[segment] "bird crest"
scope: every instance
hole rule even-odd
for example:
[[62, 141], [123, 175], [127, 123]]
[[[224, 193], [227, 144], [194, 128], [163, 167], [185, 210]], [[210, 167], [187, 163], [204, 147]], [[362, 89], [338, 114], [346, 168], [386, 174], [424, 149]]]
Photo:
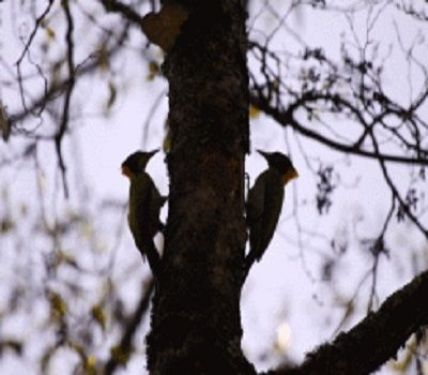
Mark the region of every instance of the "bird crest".
[[290, 159], [285, 155], [279, 152], [273, 152], [271, 153], [260, 150], [256, 151], [265, 158], [268, 163], [269, 167], [275, 169], [281, 174], [283, 183], [285, 185], [291, 180], [299, 176], [297, 171], [293, 165]]
[[149, 152], [137, 151], [128, 156], [122, 164], [121, 166], [122, 174], [130, 178], [135, 175], [144, 171], [147, 164], [153, 155], [155, 155], [160, 149], [156, 149]]

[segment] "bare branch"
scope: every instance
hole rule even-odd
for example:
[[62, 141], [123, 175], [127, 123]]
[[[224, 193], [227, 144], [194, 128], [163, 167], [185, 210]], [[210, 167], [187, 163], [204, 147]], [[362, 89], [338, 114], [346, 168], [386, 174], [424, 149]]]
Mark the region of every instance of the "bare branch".
[[[308, 94], [292, 104], [287, 110], [282, 110], [271, 105], [267, 100], [267, 98], [259, 91], [256, 93], [253, 92], [250, 96], [251, 104], [257, 107], [277, 121], [281, 125], [285, 127], [290, 126], [300, 134], [317, 141], [324, 145], [336, 150], [350, 154], [374, 159], [378, 159], [377, 152], [365, 150], [359, 146], [360, 142], [356, 144], [345, 144], [322, 134], [305, 126], [295, 119], [294, 114], [300, 106], [309, 101], [328, 99], [328, 97], [319, 95], [314, 95]], [[381, 158], [388, 162], [395, 162], [407, 164], [411, 164], [428, 165], [428, 157], [408, 157], [384, 153]], [[335, 100], [341, 100], [338, 96]]]
[[129, 21], [135, 24], [140, 25], [142, 20], [142, 16], [140, 15], [130, 7], [127, 5], [122, 3], [122, 2], [115, 0], [100, 0], [104, 7], [106, 11], [119, 13]]
[[376, 313], [371, 313], [351, 330], [349, 332], [340, 334], [333, 343], [323, 345], [313, 353], [308, 355], [302, 366], [289, 371], [270, 371], [265, 375], [278, 375], [282, 374], [293, 375], [344, 375], [365, 375], [373, 372], [379, 368], [385, 361], [394, 356], [407, 339], [422, 326], [428, 324], [428, 305], [425, 300], [428, 293], [428, 271], [425, 271], [387, 299]]
[[62, 141], [68, 126], [69, 117], [70, 111], [71, 97], [75, 84], [75, 80], [74, 45], [73, 36], [74, 24], [69, 5], [69, 0], [63, 0], [62, 5], [67, 23], [66, 39], [67, 51], [66, 59], [68, 68], [68, 83], [66, 89], [64, 100], [64, 104], [62, 116], [59, 128], [55, 136], [55, 145], [59, 166], [61, 172], [65, 196], [67, 199], [69, 194], [66, 179], [66, 167], [62, 152]]
[[112, 351], [112, 355], [106, 364], [103, 373], [107, 375], [113, 374], [120, 365], [125, 365], [128, 358], [132, 351], [132, 342], [142, 319], [146, 315], [149, 305], [154, 287], [154, 280], [152, 279], [142, 294], [140, 301], [133, 315], [129, 320], [124, 330], [121, 338], [119, 342]]
[[43, 21], [50, 11], [52, 6], [54, 2], [54, 0], [49, 0], [49, 2], [45, 9], [42, 13], [35, 21], [35, 26], [28, 39], [21, 54], [16, 63], [18, 67], [21, 63], [22, 63], [23, 59], [28, 51], [37, 32]]
[[[45, 107], [47, 103], [52, 101], [70, 85], [70, 77], [67, 78], [51, 86], [47, 91], [42, 93], [37, 99], [35, 99], [30, 107], [19, 112], [10, 114], [9, 118], [12, 124], [23, 121], [35, 110]], [[76, 66], [73, 79], [76, 80], [85, 76], [91, 73], [99, 67], [99, 61], [94, 54], [88, 57], [89, 58]], [[129, 30], [129, 24], [125, 24], [122, 32], [117, 41], [109, 48], [105, 52], [107, 58], [112, 58], [119, 52], [124, 41], [127, 38]]]

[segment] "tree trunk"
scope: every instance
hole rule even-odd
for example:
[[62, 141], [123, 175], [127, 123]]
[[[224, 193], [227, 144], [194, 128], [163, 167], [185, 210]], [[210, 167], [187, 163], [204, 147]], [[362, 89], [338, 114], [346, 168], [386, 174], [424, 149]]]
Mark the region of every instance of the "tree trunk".
[[245, 153], [248, 149], [248, 78], [246, 62], [246, 34], [245, 25], [246, 13], [241, 0], [218, 0], [190, 1], [176, 1], [185, 6], [190, 14], [175, 43], [169, 51], [163, 67], [169, 82], [169, 124], [171, 135], [171, 148], [167, 158], [170, 181], [169, 210], [162, 270], [154, 296], [151, 333], [148, 338], [148, 367], [151, 374], [251, 374], [255, 371], [242, 355], [241, 348], [240, 294], [243, 281], [242, 267], [245, 249], [246, 233], [244, 215], [244, 169]]

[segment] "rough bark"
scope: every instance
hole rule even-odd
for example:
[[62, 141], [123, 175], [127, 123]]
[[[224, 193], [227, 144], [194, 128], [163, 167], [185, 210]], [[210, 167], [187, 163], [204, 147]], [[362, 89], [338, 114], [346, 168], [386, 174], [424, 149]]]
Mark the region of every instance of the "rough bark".
[[428, 305], [427, 301], [428, 291], [428, 271], [425, 271], [401, 289], [393, 294], [385, 301], [377, 312], [370, 314], [348, 332], [340, 334], [331, 344], [326, 344], [316, 349], [313, 353], [309, 354], [303, 365], [291, 370], [281, 370], [269, 372], [265, 375], [366, 375], [374, 372], [389, 359], [394, 357], [399, 349], [403, 346], [412, 333], [428, 324]]
[[242, 332], [240, 318], [240, 293], [242, 285], [242, 265], [244, 256], [246, 236], [244, 217], [244, 167], [245, 153], [248, 149], [248, 86], [246, 56], [245, 12], [240, 0], [179, 1], [188, 9], [189, 15], [175, 43], [168, 53], [163, 69], [169, 81], [169, 125], [171, 133], [171, 149], [167, 157], [170, 182], [169, 208], [162, 271], [154, 296], [151, 333], [148, 338], [148, 367], [151, 374], [235, 374], [254, 373], [254, 369], [243, 356], [240, 347]]
[[[171, 148], [167, 158], [170, 181], [169, 210], [161, 275], [157, 283], [153, 304], [151, 332], [148, 337], [148, 367], [151, 374], [256, 374], [253, 366], [244, 358], [240, 346], [242, 335], [239, 304], [243, 278], [243, 265], [246, 236], [244, 216], [244, 160], [248, 147], [248, 86], [246, 58], [245, 12], [240, 0], [207, 0], [203, 2], [188, 0], [179, 1], [189, 12], [189, 16], [169, 51], [163, 68], [169, 84]], [[370, 315], [348, 333], [341, 334], [333, 343], [321, 346], [298, 368], [270, 372], [269, 374], [326, 374], [333, 375], [346, 374], [363, 375], [371, 373], [393, 356], [410, 335], [427, 322], [427, 305], [423, 301], [428, 294], [426, 273], [388, 299], [378, 312]]]

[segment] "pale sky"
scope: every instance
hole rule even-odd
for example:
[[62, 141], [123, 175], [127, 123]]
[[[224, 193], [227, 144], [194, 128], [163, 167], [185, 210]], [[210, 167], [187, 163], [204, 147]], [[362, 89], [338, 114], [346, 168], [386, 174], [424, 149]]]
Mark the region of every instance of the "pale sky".
[[[315, 182], [313, 174], [308, 169], [293, 133], [285, 131], [263, 115], [251, 121], [252, 149], [289, 151], [301, 176], [286, 187], [286, 200], [276, 234], [262, 262], [254, 267], [243, 291], [242, 306], [242, 319], [244, 330], [243, 348], [249, 359], [261, 370], [269, 369], [284, 354], [298, 361], [302, 360], [305, 353], [332, 337], [345, 311], [337, 306], [350, 298], [371, 265], [371, 258], [356, 246], [356, 236], [378, 234], [390, 203], [390, 194], [386, 189], [378, 165], [374, 162], [353, 157], [352, 162], [311, 141], [301, 140], [309, 156], [334, 164], [344, 185], [334, 192], [333, 205], [328, 215], [319, 216], [314, 209]], [[65, 211], [81, 208], [80, 194], [86, 189], [93, 200], [114, 199], [126, 203], [129, 183], [120, 173], [119, 166], [128, 154], [140, 148], [150, 150], [162, 144], [167, 108], [166, 81], [159, 77], [149, 82], [147, 66], [141, 63], [141, 52], [130, 48], [125, 59], [113, 61], [115, 76], [86, 81], [80, 85], [81, 94], [75, 96], [74, 103], [80, 109], [71, 112], [76, 119], [73, 133], [64, 141], [65, 156], [69, 164], [70, 202], [64, 202], [59, 183], [53, 146], [44, 143], [38, 150], [39, 161], [43, 171], [42, 182], [48, 220]], [[416, 232], [403, 226], [395, 226], [389, 240], [396, 245], [389, 258], [380, 259], [378, 289], [380, 301], [412, 277], [411, 255], [418, 254], [423, 242]], [[288, 26], [312, 46], [322, 45], [326, 51], [339, 59], [340, 34], [347, 21], [343, 14], [314, 11], [308, 6], [307, 10], [288, 18]], [[23, 47], [11, 30], [17, 27], [27, 36], [29, 17], [15, 17], [9, 13], [9, 7], [2, 4], [0, 8], [0, 50], [3, 60], [11, 69]], [[340, 233], [349, 234], [350, 249], [340, 260], [333, 288], [320, 279], [320, 266], [325, 257], [336, 257], [323, 239], [298, 235], [298, 226], [327, 236]], [[13, 201], [29, 200], [31, 206], [38, 200], [33, 168], [2, 168], [0, 186], [11, 186]], [[396, 13], [386, 12], [373, 31], [373, 36], [385, 41], [386, 46], [397, 41], [390, 23], [395, 22], [402, 31], [403, 43], [410, 43], [423, 26]], [[407, 80], [398, 52], [394, 51], [388, 61], [385, 81], [392, 94], [402, 98]], [[131, 253], [132, 243], [131, 236], [123, 221], [123, 233], [117, 250], [115, 272], [121, 273], [140, 257], [137, 252]], [[168, 180], [161, 153], [150, 162], [148, 169], [162, 193], [167, 193]], [[109, 94], [108, 80], [115, 82], [124, 93], [117, 100], [108, 117], [100, 116]], [[369, 280], [359, 294], [358, 313], [344, 327], [349, 328], [366, 314]], [[10, 111], [20, 105], [15, 88], [0, 87], [0, 98]], [[253, 153], [247, 159], [247, 167], [252, 183], [266, 164], [260, 156]], [[31, 369], [9, 358], [0, 360], [0, 373], [14, 374], [19, 370], [31, 374]], [[297, 37], [282, 32], [271, 45], [279, 50], [298, 46]], [[157, 99], [163, 92], [164, 98], [152, 118], [147, 142], [143, 143], [143, 125]], [[21, 141], [12, 138], [10, 144], [0, 146], [0, 158], [13, 156], [20, 151]], [[128, 282], [135, 287], [129, 297], [130, 304], [138, 298], [138, 284], [148, 271], [135, 270], [135, 278]], [[278, 328], [287, 332], [290, 340], [286, 349], [274, 349]], [[136, 356], [121, 374], [141, 373], [141, 356]], [[254, 30], [276, 25], [274, 17], [266, 15], [258, 18]], [[401, 180], [404, 190], [410, 179], [404, 168], [396, 167], [394, 177]], [[68, 362], [54, 361], [56, 371], [66, 374]], [[13, 329], [25, 331], [27, 322], [18, 319], [12, 323]], [[363, 28], [368, 18], [366, 13], [358, 15], [356, 24]], [[135, 34], [129, 44], [135, 47], [145, 39]], [[279, 353], [262, 361], [260, 355], [273, 349]], [[161, 52], [152, 46], [148, 53], [160, 61]], [[0, 264], [0, 280], [12, 277]], [[109, 248], [111, 235], [107, 234], [100, 247]], [[0, 66], [0, 79], [8, 77], [3, 62]], [[379, 374], [390, 374], [387, 364]], [[364, 38], [362, 28], [355, 33]], [[252, 35], [256, 38], [260, 37], [255, 30]], [[86, 209], [94, 210], [92, 203]], [[426, 35], [426, 25], [421, 34]], [[29, 357], [37, 354], [37, 348]]]

